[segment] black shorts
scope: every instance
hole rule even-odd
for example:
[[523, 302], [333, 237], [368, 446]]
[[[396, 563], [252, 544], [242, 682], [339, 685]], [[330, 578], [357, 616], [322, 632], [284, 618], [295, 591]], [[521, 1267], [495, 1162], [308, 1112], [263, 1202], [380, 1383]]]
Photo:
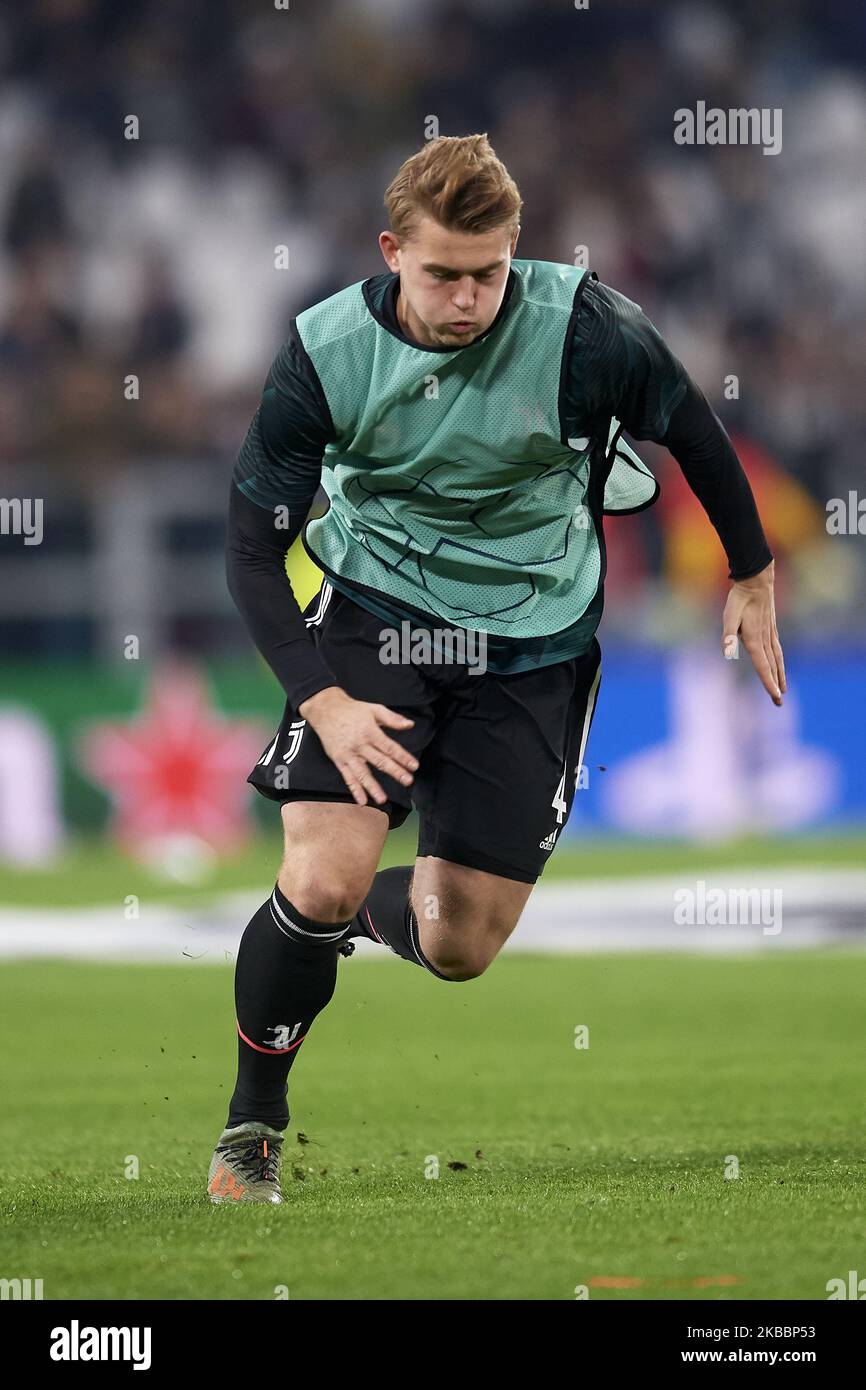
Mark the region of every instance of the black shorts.
[[[473, 674], [469, 664], [387, 664], [381, 658], [383, 621], [325, 582], [303, 615], [318, 648], [343, 689], [354, 698], [379, 703], [416, 721], [408, 730], [386, 729], [387, 735], [415, 754], [420, 765], [409, 788], [377, 769], [373, 772], [389, 799], [376, 807], [389, 815], [389, 829], [402, 825], [414, 805], [421, 819], [417, 855], [434, 856], [526, 883], [536, 882], [569, 816], [600, 682], [600, 646], [595, 638], [587, 654], [516, 675]], [[326, 755], [315, 732], [287, 702], [282, 724], [247, 779], [259, 792], [280, 803], [296, 800], [354, 801], [337, 768]]]

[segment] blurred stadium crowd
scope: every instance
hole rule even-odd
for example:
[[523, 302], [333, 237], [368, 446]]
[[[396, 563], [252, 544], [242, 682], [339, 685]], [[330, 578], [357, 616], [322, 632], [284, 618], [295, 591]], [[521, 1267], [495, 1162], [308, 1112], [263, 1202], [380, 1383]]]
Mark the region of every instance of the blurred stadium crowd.
[[[787, 561], [781, 592], [789, 628], [854, 633], [862, 626], [864, 540], [827, 537], [825, 502], [861, 485], [866, 444], [866, 394], [861, 387], [866, 207], [866, 11], [859, 0], [725, 0], [725, 4], [595, 0], [583, 11], [567, 0], [293, 0], [286, 11], [263, 0], [35, 0], [3, 8], [0, 24], [0, 492], [22, 495], [45, 470], [70, 495], [88, 495], [118, 471], [209, 459], [220, 494], [288, 319], [305, 305], [384, 268], [374, 239], [383, 225], [382, 191], [401, 161], [421, 144], [430, 116], [444, 135], [486, 130], [526, 200], [519, 255], [570, 262], [581, 245], [599, 276], [642, 303], [718, 410], [752, 476], [771, 544]], [[726, 568], [669, 459], [643, 446], [663, 485], [662, 502], [640, 517], [611, 524], [611, 585], [632, 595], [611, 619], [625, 632], [670, 631], [704, 595], [715, 602]], [[783, 110], [783, 151], [768, 157], [757, 147], [683, 147], [673, 142], [674, 110], [700, 101], [722, 108], [764, 106]], [[140, 377], [140, 400], [125, 399], [124, 378]], [[274, 248], [289, 247], [289, 270], [274, 269]], [[130, 115], [138, 118], [139, 139], [123, 138]]]

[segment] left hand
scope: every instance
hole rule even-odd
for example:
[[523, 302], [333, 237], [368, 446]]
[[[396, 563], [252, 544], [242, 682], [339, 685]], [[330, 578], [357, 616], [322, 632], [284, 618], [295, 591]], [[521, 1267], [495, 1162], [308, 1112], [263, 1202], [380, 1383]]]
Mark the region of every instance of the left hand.
[[776, 706], [782, 706], [782, 696], [787, 690], [783, 653], [777, 632], [774, 603], [774, 561], [763, 570], [748, 579], [734, 582], [727, 598], [723, 618], [723, 651], [726, 656], [737, 650], [736, 643], [739, 635], [747, 650], [757, 673]]

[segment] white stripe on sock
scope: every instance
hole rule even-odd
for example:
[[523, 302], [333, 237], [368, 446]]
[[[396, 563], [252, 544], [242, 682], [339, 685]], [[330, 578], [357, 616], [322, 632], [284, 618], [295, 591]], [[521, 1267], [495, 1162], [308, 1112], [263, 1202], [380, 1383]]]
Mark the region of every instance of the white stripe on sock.
[[321, 941], [335, 941], [341, 939], [352, 925], [351, 920], [335, 932], [312, 932], [301, 927], [283, 911], [278, 902], [274, 892], [270, 901], [271, 909], [275, 923], [284, 934], [289, 935], [284, 929], [281, 922], [292, 932], [309, 939]]

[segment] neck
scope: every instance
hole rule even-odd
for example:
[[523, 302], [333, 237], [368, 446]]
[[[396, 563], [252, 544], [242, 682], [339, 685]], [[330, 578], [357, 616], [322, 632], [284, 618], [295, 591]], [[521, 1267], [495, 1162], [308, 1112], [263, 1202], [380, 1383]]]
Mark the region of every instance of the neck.
[[402, 286], [396, 299], [395, 310], [398, 323], [403, 333], [409, 338], [422, 345], [429, 346], [438, 346], [431, 341], [424, 325], [416, 319], [404, 298]]

